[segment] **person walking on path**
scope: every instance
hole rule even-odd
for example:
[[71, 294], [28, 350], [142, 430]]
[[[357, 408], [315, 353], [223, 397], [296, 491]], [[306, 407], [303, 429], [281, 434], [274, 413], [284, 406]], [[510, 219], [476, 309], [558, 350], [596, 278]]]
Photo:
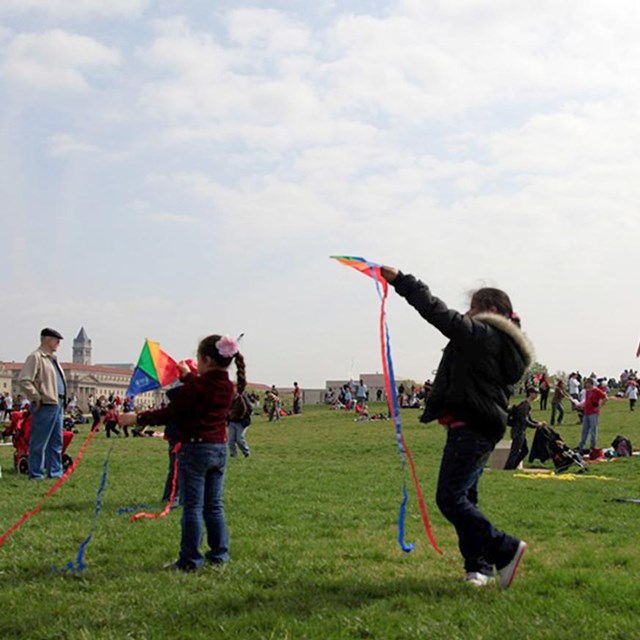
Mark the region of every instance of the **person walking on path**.
[[455, 527], [464, 564], [464, 581], [479, 588], [493, 582], [496, 569], [500, 588], [508, 588], [512, 583], [527, 547], [524, 541], [497, 529], [478, 508], [478, 486], [480, 477], [491, 453], [506, 430], [508, 402], [515, 384], [521, 379], [533, 359], [532, 347], [519, 327], [519, 318], [514, 314], [510, 299], [503, 291], [491, 288], [480, 289], [473, 294], [469, 310], [463, 314], [448, 308], [444, 302], [433, 295], [426, 284], [391, 267], [382, 267], [381, 274], [400, 295], [449, 340], [444, 352], [421, 420], [426, 423], [436, 420], [447, 428], [447, 439], [442, 458], [438, 481], [436, 501], [443, 514]]
[[45, 471], [51, 479], [61, 477], [63, 473], [62, 455], [63, 443], [63, 420], [66, 392], [66, 382], [64, 373], [56, 357], [56, 352], [63, 337], [58, 331], [46, 327], [40, 334], [40, 347], [28, 356], [20, 373], [18, 380], [30, 404], [32, 419], [28, 455], [29, 478], [38, 480], [45, 478]]

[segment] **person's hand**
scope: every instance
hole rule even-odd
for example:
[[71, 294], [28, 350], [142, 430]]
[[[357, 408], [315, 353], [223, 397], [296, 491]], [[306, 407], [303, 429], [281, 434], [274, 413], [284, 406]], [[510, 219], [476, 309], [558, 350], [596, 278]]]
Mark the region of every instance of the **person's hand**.
[[397, 276], [399, 272], [399, 270], [393, 267], [387, 266], [382, 266], [380, 270], [381, 274], [385, 280], [389, 283], [393, 283]]
[[191, 370], [185, 361], [181, 361], [177, 363], [177, 366], [180, 372], [180, 376], [181, 378], [187, 375]]
[[128, 412], [126, 413], [119, 414], [118, 419], [118, 425], [122, 427], [135, 426], [137, 422], [137, 414], [134, 412]]

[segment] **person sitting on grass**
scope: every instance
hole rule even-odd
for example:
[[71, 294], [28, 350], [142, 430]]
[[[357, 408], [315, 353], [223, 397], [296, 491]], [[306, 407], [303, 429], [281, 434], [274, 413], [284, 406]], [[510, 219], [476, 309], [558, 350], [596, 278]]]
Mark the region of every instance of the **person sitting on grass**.
[[527, 427], [532, 427], [537, 428], [542, 426], [546, 426], [546, 422], [538, 422], [531, 417], [532, 405], [538, 397], [538, 390], [534, 387], [530, 387], [527, 392], [527, 397], [513, 409], [513, 425], [511, 428], [511, 434], [512, 440], [510, 452], [504, 467], [505, 470], [509, 470], [516, 469], [526, 456], [529, 451], [526, 436], [526, 431]]
[[361, 422], [369, 420], [369, 413], [367, 405], [363, 402], [358, 402], [355, 407], [355, 412], [356, 418], [353, 420]]

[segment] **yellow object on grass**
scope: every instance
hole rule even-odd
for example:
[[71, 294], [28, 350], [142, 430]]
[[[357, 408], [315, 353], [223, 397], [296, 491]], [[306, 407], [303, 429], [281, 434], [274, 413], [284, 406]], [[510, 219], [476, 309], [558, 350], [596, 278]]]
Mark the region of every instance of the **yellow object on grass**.
[[610, 478], [603, 476], [576, 474], [567, 474], [557, 475], [551, 472], [549, 473], [520, 473], [512, 475], [517, 478], [540, 479], [552, 479], [570, 481], [574, 481], [578, 479], [611, 480]]

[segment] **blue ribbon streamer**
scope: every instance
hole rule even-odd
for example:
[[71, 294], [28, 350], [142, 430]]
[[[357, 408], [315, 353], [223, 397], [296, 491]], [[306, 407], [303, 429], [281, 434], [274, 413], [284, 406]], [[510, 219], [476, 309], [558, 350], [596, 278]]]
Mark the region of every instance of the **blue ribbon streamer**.
[[93, 538], [94, 529], [102, 507], [102, 501], [103, 493], [107, 480], [108, 465], [115, 442], [115, 438], [111, 443], [103, 467], [102, 474], [97, 494], [94, 516], [90, 526], [89, 534], [81, 544], [78, 550], [75, 563], [72, 561], [67, 562], [66, 571], [79, 572], [85, 570], [87, 565], [84, 562], [84, 556], [86, 548]]
[[[405, 534], [406, 507], [408, 502], [408, 494], [406, 480], [406, 455], [402, 440], [402, 430], [393, 361], [391, 353], [390, 339], [388, 326], [385, 310], [384, 319], [385, 345], [386, 368], [389, 374], [389, 387], [391, 391], [391, 401], [393, 409], [393, 416], [396, 433], [396, 439], [401, 462], [401, 467], [403, 475], [402, 499], [398, 515], [398, 542], [403, 552], [410, 553], [416, 546], [412, 543], [407, 543], [404, 538]], [[381, 266], [373, 263], [367, 262], [371, 275], [381, 302], [384, 300], [384, 295], [373, 268]]]

